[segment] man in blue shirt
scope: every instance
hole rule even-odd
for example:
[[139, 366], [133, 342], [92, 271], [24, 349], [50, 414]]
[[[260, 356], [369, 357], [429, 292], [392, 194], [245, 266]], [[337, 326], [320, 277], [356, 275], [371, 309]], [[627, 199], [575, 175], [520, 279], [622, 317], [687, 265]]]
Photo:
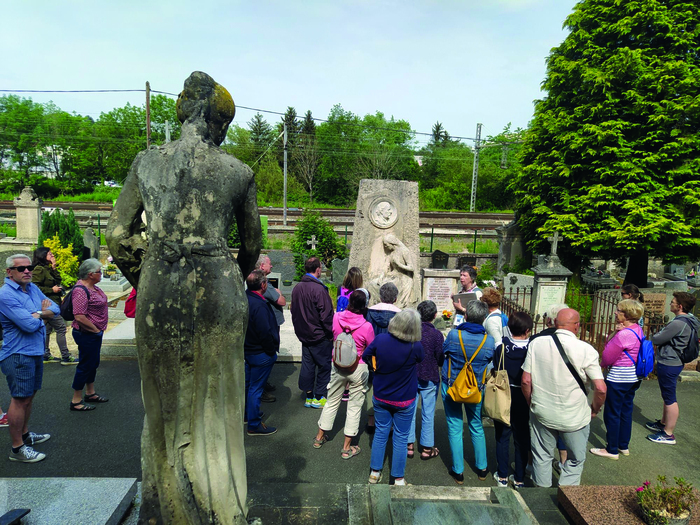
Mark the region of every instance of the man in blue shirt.
[[0, 320], [4, 333], [3, 344], [0, 350], [0, 368], [6, 377], [12, 399], [8, 411], [9, 428], [12, 445], [10, 460], [31, 463], [43, 460], [47, 456], [34, 450], [32, 445], [44, 442], [50, 438], [50, 434], [38, 434], [28, 431], [28, 421], [31, 413], [33, 399], [42, 384], [45, 331], [43, 319], [49, 319], [60, 313], [58, 306], [46, 297], [32, 281], [33, 267], [29, 258], [22, 254], [10, 256], [6, 261], [7, 275], [0, 291]]

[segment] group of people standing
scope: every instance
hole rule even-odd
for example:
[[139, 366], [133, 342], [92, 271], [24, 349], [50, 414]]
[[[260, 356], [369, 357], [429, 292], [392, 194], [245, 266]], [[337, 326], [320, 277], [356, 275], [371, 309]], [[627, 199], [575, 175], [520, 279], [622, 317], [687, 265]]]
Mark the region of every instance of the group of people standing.
[[[95, 392], [96, 371], [99, 366], [102, 337], [108, 323], [107, 297], [97, 285], [101, 279], [101, 263], [95, 259], [88, 259], [82, 262], [78, 270], [79, 279], [71, 293], [73, 318], [72, 335], [79, 349], [78, 360], [69, 354], [66, 342], [66, 324], [59, 307], [63, 293], [60, 275], [56, 269], [55, 258], [50, 249], [42, 247], [35, 251], [33, 261], [25, 254], [12, 255], [6, 259], [6, 277], [0, 291], [0, 321], [3, 331], [3, 340], [0, 352], [0, 368], [6, 378], [11, 398], [6, 418], [12, 443], [9, 459], [13, 461], [32, 463], [45, 459], [46, 454], [36, 451], [33, 447], [50, 439], [50, 434], [29, 432], [29, 421], [35, 396], [42, 386], [44, 363], [57, 361], [63, 364], [77, 365], [72, 386], [73, 394], [69, 407], [71, 411], [87, 412], [95, 408], [95, 404], [109, 401]], [[51, 330], [56, 331], [61, 358], [53, 358], [48, 349]]]

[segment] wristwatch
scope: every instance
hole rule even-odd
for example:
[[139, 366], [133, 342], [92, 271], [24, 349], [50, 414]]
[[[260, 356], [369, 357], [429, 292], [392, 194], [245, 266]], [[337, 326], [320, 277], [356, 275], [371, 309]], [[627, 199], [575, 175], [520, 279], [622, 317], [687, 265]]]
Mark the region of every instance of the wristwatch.
[[37, 310], [36, 312], [39, 316], [41, 319], [42, 314], [42, 310]]

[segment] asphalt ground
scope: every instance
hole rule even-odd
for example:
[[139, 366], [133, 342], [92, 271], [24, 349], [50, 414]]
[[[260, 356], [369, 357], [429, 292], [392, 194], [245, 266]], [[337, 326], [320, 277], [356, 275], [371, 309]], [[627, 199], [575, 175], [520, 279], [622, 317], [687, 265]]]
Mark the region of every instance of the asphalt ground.
[[[86, 413], [69, 411], [74, 366], [45, 365], [43, 389], [36, 396], [29, 430], [50, 433], [53, 438], [35, 448], [47, 454], [47, 460], [33, 464], [13, 463], [0, 455], [0, 477], [128, 477], [141, 478], [140, 455], [140, 437], [143, 419], [138, 366], [136, 360], [103, 360], [97, 374], [96, 391], [111, 400]], [[277, 363], [269, 379], [276, 387], [277, 402], [262, 404], [266, 424], [278, 427], [278, 433], [268, 436], [246, 436], [248, 480], [259, 483], [346, 483], [361, 484], [367, 482], [372, 437], [362, 431], [358, 439], [362, 452], [350, 460], [341, 459], [345, 403], [340, 409], [329, 441], [319, 450], [311, 447], [321, 410], [303, 408], [303, 399], [297, 385], [299, 364]], [[630, 456], [615, 461], [590, 455], [587, 459], [582, 479], [583, 485], [637, 485], [647, 479], [654, 480], [659, 474], [682, 477], [700, 487], [700, 383], [678, 383], [680, 418], [675, 434], [678, 444], [673, 446], [652, 443], [646, 439], [645, 422], [660, 417], [662, 402], [656, 381], [644, 381], [636, 396]], [[451, 486], [455, 483], [448, 474], [450, 455], [441, 400], [436, 407], [435, 436], [440, 457], [422, 462], [418, 457], [407, 461], [406, 480], [414, 484]], [[474, 465], [471, 444], [465, 428], [465, 486], [494, 486], [493, 478], [481, 482], [469, 467]], [[605, 446], [605, 431], [601, 416], [592, 422], [590, 447]], [[485, 428], [490, 471], [496, 468], [494, 428]], [[0, 451], [10, 451], [9, 431], [0, 427]], [[4, 381], [0, 386], [0, 407], [7, 409], [8, 391]], [[361, 429], [367, 420], [363, 415]]]

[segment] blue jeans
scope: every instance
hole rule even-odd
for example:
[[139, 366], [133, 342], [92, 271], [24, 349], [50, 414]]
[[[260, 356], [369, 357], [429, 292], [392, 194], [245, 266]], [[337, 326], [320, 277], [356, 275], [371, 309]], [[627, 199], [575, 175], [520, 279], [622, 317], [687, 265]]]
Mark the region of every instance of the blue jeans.
[[464, 470], [463, 431], [464, 425], [462, 407], [466, 413], [468, 425], [475, 457], [475, 467], [480, 470], [487, 469], [487, 460], [486, 445], [481, 418], [482, 401], [477, 404], [455, 403], [447, 393], [448, 386], [441, 380], [441, 390], [448, 431], [448, 436], [452, 457], [452, 469], [455, 474], [462, 474]]
[[245, 382], [246, 402], [246, 412], [248, 424], [248, 429], [253, 430], [257, 429], [262, 422], [259, 409], [264, 386], [269, 377], [273, 366], [277, 358], [277, 354], [269, 355], [265, 353], [261, 353], [253, 354], [245, 353]]
[[[425, 381], [418, 379], [418, 391], [421, 401], [421, 416], [422, 414], [421, 424], [420, 445], [426, 448], [430, 448], [434, 446], [434, 416], [437, 398], [437, 383], [433, 381]], [[408, 437], [408, 443], [414, 443], [416, 438], [415, 431], [416, 424], [417, 404]]]
[[408, 407], [399, 407], [385, 403], [373, 398], [376, 428], [372, 448], [370, 466], [372, 470], [381, 471], [383, 467], [385, 451], [392, 425], [394, 430], [393, 439], [393, 448], [391, 470], [391, 476], [395, 478], [404, 478], [407, 452], [408, 435], [415, 411], [416, 405], [416, 399]]
[[73, 390], [83, 390], [86, 384], [90, 384], [95, 382], [96, 372], [100, 362], [100, 353], [103, 336], [103, 331], [96, 333], [84, 332], [73, 329], [72, 335], [79, 349], [79, 362], [76, 368], [75, 374], [72, 386]]
[[633, 403], [636, 391], [641, 386], [641, 381], [630, 383], [622, 383], [606, 381], [607, 391], [605, 402], [603, 415], [606, 428], [607, 451], [612, 454], [618, 454], [620, 449], [625, 450], [629, 448], [629, 442], [631, 437], [632, 423]]

